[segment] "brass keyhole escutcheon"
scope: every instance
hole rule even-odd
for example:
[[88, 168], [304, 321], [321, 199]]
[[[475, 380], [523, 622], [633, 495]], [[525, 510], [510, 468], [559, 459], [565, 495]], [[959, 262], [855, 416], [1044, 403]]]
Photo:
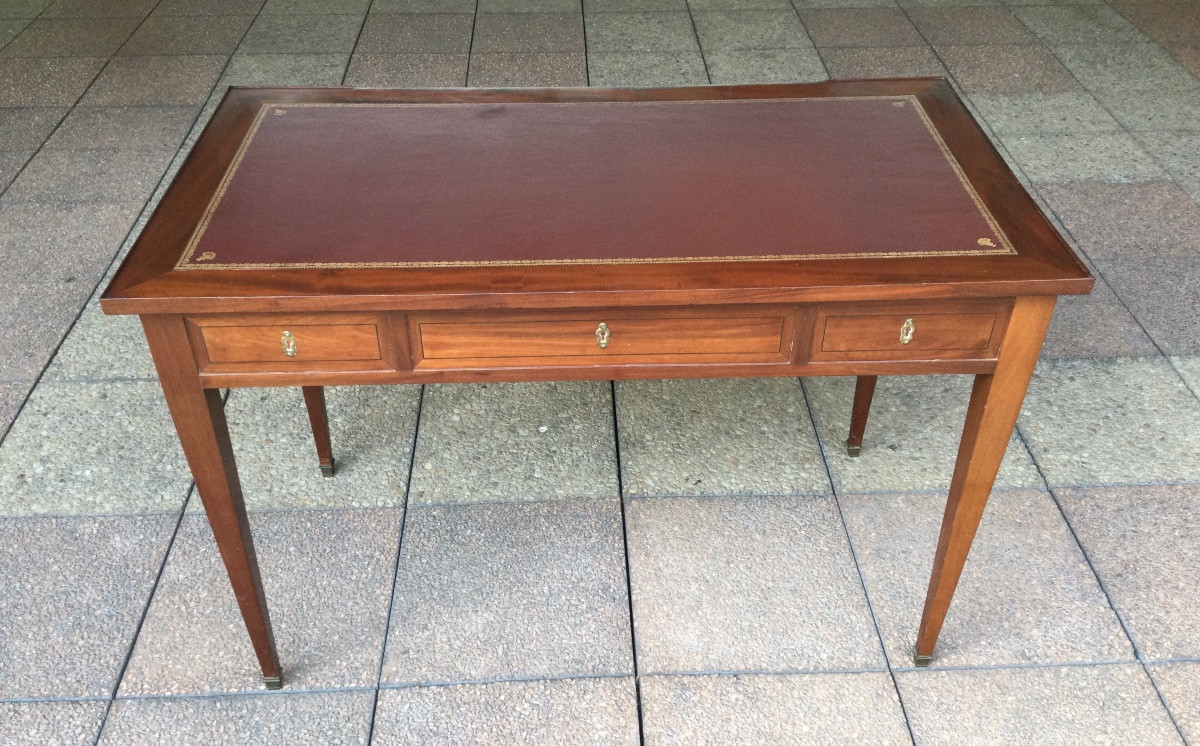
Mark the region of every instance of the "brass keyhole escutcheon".
[[912, 318], [909, 318], [901, 325], [899, 339], [902, 344], [909, 344], [913, 339], [915, 332], [915, 325]]
[[595, 331], [596, 342], [599, 348], [604, 349], [608, 346], [610, 335], [610, 330], [606, 323], [602, 322], [598, 325], [596, 332]]
[[293, 357], [297, 355], [297, 344], [293, 334], [289, 331], [285, 330], [282, 333], [280, 341], [282, 350], [286, 356]]

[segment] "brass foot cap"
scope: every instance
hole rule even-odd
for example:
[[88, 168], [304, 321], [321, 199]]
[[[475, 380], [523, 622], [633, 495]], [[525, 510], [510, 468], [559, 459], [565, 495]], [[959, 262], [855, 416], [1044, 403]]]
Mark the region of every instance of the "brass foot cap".
[[924, 655], [914, 654], [913, 658], [915, 666], [922, 667], [927, 667], [931, 664], [933, 657], [932, 655], [922, 656]]
[[282, 688], [283, 684], [281, 675], [274, 677], [264, 677], [264, 684], [268, 690], [278, 690]]
[[323, 477], [329, 478], [335, 476], [335, 462], [332, 461], [328, 464], [320, 464], [319, 468]]
[[851, 457], [856, 457], [860, 455], [862, 450], [862, 446], [861, 443], [853, 444], [847, 439], [846, 446], [847, 455]]

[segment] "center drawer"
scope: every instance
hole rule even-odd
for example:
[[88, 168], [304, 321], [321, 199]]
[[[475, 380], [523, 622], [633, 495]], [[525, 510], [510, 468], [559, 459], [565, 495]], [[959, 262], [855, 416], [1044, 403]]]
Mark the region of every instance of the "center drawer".
[[556, 312], [451, 313], [410, 316], [410, 329], [416, 368], [510, 367], [594, 364], [694, 364], [740, 362], [785, 362], [791, 353], [792, 319], [790, 308], [741, 308], [700, 312], [665, 310], [611, 310]]

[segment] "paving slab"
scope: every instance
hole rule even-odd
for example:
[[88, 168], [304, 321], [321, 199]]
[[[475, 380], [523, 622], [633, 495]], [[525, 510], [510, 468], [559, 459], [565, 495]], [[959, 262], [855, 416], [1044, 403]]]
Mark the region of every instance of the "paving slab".
[[799, 18], [794, 10], [746, 10], [742, 11], [693, 11], [691, 15], [701, 47], [706, 51], [720, 51], [740, 49], [758, 49], [813, 48], [813, 43]]
[[[1018, 664], [1134, 660], [1133, 650], [1102, 590], [1051, 497], [1045, 491], [1003, 490], [992, 494], [938, 642], [933, 667], [989, 666]], [[839, 499], [893, 668], [912, 668], [913, 648], [925, 598], [945, 504], [944, 496], [914, 493], [887, 495], [843, 495]]]
[[88, 203], [113, 204], [144, 203], [160, 180], [174, 153], [167, 151], [150, 151], [123, 148], [117, 149], [65, 150], [44, 149], [33, 158], [4, 194], [4, 204], [36, 203], [53, 204]]
[[1046, 43], [1054, 47], [1066, 45], [1091, 45], [1099, 47], [1115, 44], [1145, 42], [1150, 40], [1146, 36], [1114, 9], [1105, 4], [1071, 5], [1045, 5], [1037, 4], [1014, 7], [1013, 11], [1019, 19]]
[[1152, 356], [1159, 350], [1127, 307], [1102, 277], [1097, 278], [1091, 294], [1083, 296], [1061, 296], [1057, 302], [1041, 353], [1042, 359], [1067, 358]]
[[807, 9], [799, 15], [814, 45], [821, 48], [840, 47], [888, 47], [923, 46], [926, 42], [905, 13], [898, 8]]
[[42, 381], [65, 382], [69, 381], [94, 382], [109, 380], [157, 380], [157, 376], [138, 316], [111, 316], [103, 313], [95, 299], [88, 302], [78, 320], [67, 335], [51, 363], [43, 374]]
[[0, 107], [70, 107], [78, 100], [107, 62], [103, 57], [41, 58], [0, 58]]
[[939, 48], [940, 57], [959, 84], [969, 93], [1011, 93], [1034, 92], [1050, 93], [1078, 90], [1079, 84], [1049, 49], [1039, 45], [949, 45]]
[[237, 47], [239, 52], [245, 54], [331, 54], [350, 53], [354, 48], [363, 24], [362, 15], [329, 15], [325, 14], [305, 15], [272, 15], [263, 13], [257, 17]]
[[1149, 256], [1134, 260], [1113, 260], [1102, 266], [1106, 278], [1117, 294], [1164, 353], [1172, 355], [1200, 355], [1200, 253], [1193, 252], [1165, 257]]
[[[307, 508], [367, 508], [404, 507], [416, 422], [419, 386], [396, 386], [326, 387], [326, 404], [335, 468], [334, 477], [324, 477], [319, 470], [310, 422], [299, 388], [245, 388], [232, 390], [226, 408], [240, 480], [249, 511]], [[191, 501], [188, 511], [200, 511], [199, 501]]]
[[62, 107], [19, 107], [17, 108], [0, 108], [0, 142], [4, 143], [4, 149], [11, 150], [33, 151], [40, 147], [55, 129], [69, 110]]
[[345, 83], [349, 85], [372, 87], [455, 87], [464, 85], [468, 74], [468, 54], [354, 54], [350, 61]]
[[155, 0], [55, 0], [42, 12], [42, 17], [73, 17], [96, 18], [128, 16], [143, 17], [155, 7]]
[[882, 669], [885, 662], [850, 550], [832, 497], [794, 498], [659, 498], [630, 500], [627, 506], [629, 558], [639, 672], [643, 674], [668, 673], [775, 672]]
[[1055, 47], [1055, 55], [1079, 82], [1089, 90], [1101, 96], [1120, 95], [1129, 91], [1195, 91], [1200, 84], [1184, 67], [1159, 45], [1150, 43], [1130, 43], [1126, 44], [1074, 44]]
[[385, 743], [477, 744], [482, 743], [615, 746], [639, 744], [637, 698], [632, 678], [571, 679], [394, 689], [381, 689], [374, 724], [375, 740]]
[[823, 48], [820, 51], [831, 78], [852, 79], [887, 77], [924, 77], [948, 75], [940, 60], [929, 46], [860, 48]]
[[1191, 600], [1200, 590], [1200, 566], [1191, 559], [1200, 556], [1200, 503], [1200, 485], [1105, 487], [1059, 490], [1059, 501], [1124, 621], [1143, 659], [1200, 658], [1200, 631], [1194, 623], [1194, 605]]
[[1011, 156], [1030, 180], [1038, 185], [1074, 182], [1100, 181], [1121, 184], [1133, 182], [1151, 182], [1166, 179], [1168, 175], [1131, 135], [1122, 132], [1086, 134], [1031, 134], [1001, 137], [1002, 141]]
[[43, 18], [34, 20], [11, 42], [2, 50], [5, 57], [27, 57], [42, 58], [65, 57], [108, 57], [117, 51], [138, 25], [140, 18], [99, 18], [77, 19]]
[[612, 13], [591, 13], [585, 19], [587, 47], [590, 63], [593, 53], [632, 52], [661, 54], [669, 52], [686, 52], [698, 49], [698, 43], [691, 16], [682, 12], [636, 12]]
[[1052, 743], [1132, 743], [1172, 746], [1183, 743], [1143, 669], [1135, 664], [1100, 666], [913, 672], [895, 674], [915, 739], [921, 744], [961, 744], [966, 740], [973, 744]]
[[180, 145], [196, 118], [198, 107], [191, 106], [173, 107], [91, 107], [74, 109], [46, 144], [46, 149], [124, 149], [174, 152]]
[[619, 87], [624, 86], [660, 86], [705, 85], [710, 82], [704, 60], [697, 45], [694, 49], [669, 53], [617, 52], [589, 52], [587, 57], [589, 69], [589, 84], [595, 86]]
[[579, 11], [571, 13], [483, 13], [476, 16], [470, 43], [471, 54], [489, 54], [531, 52], [550, 52], [583, 54], [585, 50], [583, 18]]
[[1175, 356], [1170, 358], [1172, 365], [1184, 380], [1187, 386], [1191, 389], [1193, 393], [1200, 397], [1200, 357], [1194, 356]]
[[[255, 514], [250, 520], [287, 691], [373, 686], [376, 682], [387, 619], [388, 597], [401, 521], [400, 510], [342, 510], [338, 511], [301, 511]], [[120, 686], [120, 696], [155, 694], [261, 692], [264, 684], [207, 520], [200, 516], [184, 517]]]
[[755, 50], [725, 50], [705, 51], [705, 61], [714, 84], [733, 84], [815, 82], [826, 80], [828, 75], [819, 55], [815, 49], [810, 47]]
[[628, 496], [826, 494], [831, 488], [805, 403], [803, 390], [797, 379], [763, 379], [639, 381], [620, 382], [617, 386], [618, 432], [624, 493]]
[[1184, 737], [1191, 743], [1200, 738], [1200, 700], [1195, 693], [1200, 690], [1200, 663], [1194, 662], [1179, 663], [1149, 665], [1147, 669], [1172, 714]]
[[86, 282], [72, 275], [63, 275], [61, 282], [11, 283], [0, 280], [0, 317], [6, 320], [0, 327], [0, 348], [6, 353], [0, 359], [0, 382], [25, 383], [32, 382], [50, 359], [91, 290], [91, 282]]
[[587, 70], [585, 54], [570, 52], [529, 52], [513, 53], [475, 54], [471, 56], [468, 86], [491, 87], [572, 86], [587, 86]]
[[1000, 6], [965, 6], [956, 4], [943, 6], [936, 4], [932, 6], [910, 8], [907, 13], [926, 41], [936, 47], [974, 45], [1032, 44], [1037, 42], [1037, 38], [1013, 13], [1011, 8]]
[[1109, 133], [1121, 131], [1121, 125], [1091, 94], [1085, 92], [976, 94], [970, 100], [998, 135], [1022, 135], [1031, 134], [1064, 135], [1090, 133]]
[[138, 28], [118, 52], [122, 55], [230, 55], [236, 50], [255, 18], [250, 15], [189, 16], [177, 16], [152, 13]]
[[228, 59], [225, 55], [190, 55], [186, 56], [140, 56], [118, 57], [111, 60], [79, 103], [83, 106], [198, 106], [206, 102]]
[[107, 701], [83, 701], [79, 702], [23, 702], [0, 704], [0, 741], [10, 746], [44, 746], [48, 744], [91, 744], [95, 742], [108, 708]]
[[903, 710], [890, 677], [886, 673], [816, 674], [812, 675], [650, 676], [643, 678], [641, 686], [645, 740], [647, 745], [735, 743], [836, 745], [850, 743], [911, 744]]
[[[140, 202], [119, 204], [25, 203], [6, 203], [0, 210], [0, 265], [16, 276], [39, 278], [41, 282], [85, 285], [96, 281], [112, 260], [141, 209]], [[76, 299], [79, 293], [70, 293]]]
[[[6, 571], [0, 577], [0, 699], [108, 697], [112, 692], [161, 566], [176, 520], [174, 516], [51, 518], [0, 518], [0, 560]], [[65, 727], [78, 727], [91, 716], [35, 708], [17, 715], [38, 729], [38, 722], [59, 722]], [[9, 743], [3, 736], [8, 718], [0, 717], [0, 740]]]
[[548, 502], [526, 505], [495, 505], [412, 507], [406, 521], [382, 679], [390, 685], [631, 674], [632, 658], [620, 509], [616, 500]]
[[222, 93], [225, 86], [236, 85], [244, 86], [289, 85], [324, 86], [339, 85], [345, 72], [349, 58], [346, 54], [236, 54], [231, 57], [214, 93]]
[[[934, 490], [941, 492], [948, 489], [955, 465], [972, 384], [971, 376], [891, 376], [878, 379], [860, 456], [848, 457], [845, 447], [856, 379], [849, 377], [817, 377], [803, 381], [823, 446], [824, 459], [839, 492]], [[1014, 434], [995, 481], [998, 487], [1039, 487], [1043, 483], [1027, 451]]]
[[38, 515], [170, 513], [180, 510], [192, 480], [157, 382], [148, 382], [43, 383], [34, 390], [0, 448], [0, 515]]
[[471, 51], [472, 31], [475, 18], [469, 13], [414, 13], [390, 15], [372, 13], [367, 18], [355, 49], [355, 55], [400, 54], [467, 54]]
[[1046, 360], [1038, 364], [1017, 427], [1051, 487], [1200, 481], [1200, 404], [1164, 358], [1159, 357], [1085, 360]]
[[610, 385], [606, 382], [551, 382], [547, 383], [427, 385], [418, 434], [411, 489], [414, 503], [520, 502], [550, 499], [615, 497], [619, 494]]
[[368, 743], [374, 694], [368, 691], [313, 693], [272, 693], [268, 695], [118, 699], [113, 705], [98, 743], [107, 746], [116, 746], [155, 743], [185, 743], [232, 746], [250, 743], [316, 743], [340, 746]]
[[1104, 268], [1113, 260], [1138, 260], [1153, 256], [1183, 256], [1193, 253], [1196, 239], [1200, 232], [1200, 205], [1179, 186], [1169, 181], [1154, 181], [1140, 184], [1088, 182], [1043, 187], [1039, 191], [1088, 256]]

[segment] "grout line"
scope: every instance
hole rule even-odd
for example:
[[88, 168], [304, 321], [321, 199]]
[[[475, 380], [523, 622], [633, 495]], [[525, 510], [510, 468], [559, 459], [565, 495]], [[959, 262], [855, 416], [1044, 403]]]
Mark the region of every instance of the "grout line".
[[587, 23], [586, 0], [580, 0], [580, 7], [583, 36], [585, 75], [585, 86], [591, 86], [591, 78], [589, 62], [589, 50], [587, 36]]
[[163, 553], [162, 561], [159, 566], [125, 654], [118, 671], [106, 704], [105, 710], [92, 745], [98, 744], [103, 733], [127, 670], [163, 575], [184, 518], [187, 514], [187, 506], [196, 489], [193, 481], [181, 506], [174, 526]]
[[635, 623], [634, 603], [632, 592], [632, 575], [628, 531], [629, 524], [624, 490], [620, 443], [619, 417], [617, 403], [617, 381], [610, 381], [610, 389], [617, 482], [622, 524], [622, 541], [624, 553], [632, 661], [638, 724], [639, 742], [645, 744], [645, 730], [643, 701], [638, 661], [638, 650]]
[[697, 44], [697, 48], [700, 53], [706, 76], [708, 83], [712, 84], [712, 78], [704, 48], [700, 41], [698, 31], [696, 27], [694, 15], [689, 1], [685, 0], [685, 4], [693, 32], [693, 36]]
[[472, 18], [471, 32], [468, 47], [466, 69], [464, 73], [462, 87], [469, 87], [471, 64], [474, 54], [474, 45], [477, 22], [479, 17], [479, 0], [475, 0], [475, 6]]
[[810, 420], [833, 496], [833, 500], [860, 584], [876, 634], [876, 638], [883, 656], [889, 678], [896, 694], [910, 739], [915, 745], [916, 741], [908, 711], [898, 685], [893, 667], [882, 632], [881, 625], [869, 592], [857, 550], [847, 523], [838, 492], [834, 484], [833, 473], [826, 454], [824, 442], [816, 431], [817, 418], [813, 410], [804, 379], [799, 379], [801, 395]]
[[1145, 659], [1124, 615], [1118, 607], [1109, 589], [1074, 526], [1069, 519], [1060, 497], [1050, 485], [1022, 432], [1017, 427], [1016, 431], [1019, 439], [1029, 456], [1055, 506], [1089, 569], [1093, 575], [1110, 608], [1113, 612], [1134, 653], [1136, 661], [1149, 681], [1159, 701], [1183, 743], [1187, 745], [1187, 740], [1179, 723], [1146, 665]]
[[[208, 101], [220, 84], [236, 51], [229, 55], [203, 103], [199, 107], [186, 134], [176, 149], [175, 154], [164, 168], [154, 188], [144, 201], [142, 207], [99, 278], [94, 284], [86, 299], [69, 323], [39, 372], [34, 378], [8, 424], [0, 429], [0, 445], [5, 441], [34, 391], [40, 384], [68, 336], [78, 323], [89, 303], [106, 282], [111, 282], [111, 274], [114, 264], [123, 261], [126, 255], [123, 251], [135, 232], [144, 229], [143, 216], [158, 206], [155, 198], [165, 192], [168, 173], [173, 182], [172, 167], [180, 157], [193, 130], [206, 109]], [[109, 57], [62, 118], [25, 165], [40, 153], [46, 144], [57, 132], [63, 121], [78, 108], [79, 103], [107, 68], [116, 54]], [[137, 32], [162, 1], [158, 1], [130, 36]], [[261, 8], [239, 41], [240, 45], [261, 13]], [[24, 170], [23, 166], [10, 184], [16, 182]], [[7, 187], [0, 191], [0, 198], [7, 192]]]
[[363, 19], [346, 63], [339, 85], [345, 86], [350, 66], [360, 42], [366, 23], [370, 17], [371, 11], [375, 0], [370, 0], [367, 8], [363, 15]]
[[438, 680], [385, 684], [379, 686], [379, 690], [400, 691], [419, 689], [446, 688], [461, 686], [485, 686], [545, 682], [589, 681], [628, 679], [632, 677], [627, 673], [587, 673], [571, 674], [558, 674], [500, 677], [484, 679]]
[[308, 689], [269, 690], [260, 689], [241, 691], [212, 691], [164, 694], [160, 693], [127, 695], [116, 698], [124, 702], [135, 701], [180, 701], [202, 699], [207, 700], [250, 697], [277, 698], [295, 697], [312, 695], [369, 693], [374, 691], [374, 687], [348, 686], [339, 688], [319, 687]]
[[409, 507], [411, 496], [411, 488], [415, 465], [418, 440], [425, 395], [426, 386], [422, 383], [418, 398], [408, 472], [405, 490], [405, 502], [396, 543], [396, 553], [390, 590], [388, 597], [388, 609], [383, 632], [384, 636], [379, 658], [372, 708], [368, 724], [367, 740], [369, 744], [373, 737], [380, 692], [382, 685], [382, 673], [386, 658], [387, 646], [391, 627], [394, 602], [405, 529], [409, 519]]

